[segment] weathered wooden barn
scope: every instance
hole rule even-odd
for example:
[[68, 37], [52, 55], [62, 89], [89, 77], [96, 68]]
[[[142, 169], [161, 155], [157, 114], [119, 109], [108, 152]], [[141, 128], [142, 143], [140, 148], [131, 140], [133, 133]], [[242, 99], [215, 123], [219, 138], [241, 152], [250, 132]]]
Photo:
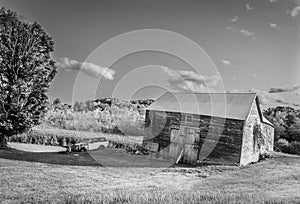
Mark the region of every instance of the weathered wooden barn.
[[262, 114], [257, 94], [253, 93], [173, 93], [167, 92], [161, 96], [150, 106], [146, 109], [146, 123], [147, 135], [144, 139], [143, 144], [145, 148], [149, 150], [156, 156], [192, 164], [206, 162], [204, 163], [243, 165], [258, 161], [260, 155], [273, 150], [274, 130], [273, 126]]

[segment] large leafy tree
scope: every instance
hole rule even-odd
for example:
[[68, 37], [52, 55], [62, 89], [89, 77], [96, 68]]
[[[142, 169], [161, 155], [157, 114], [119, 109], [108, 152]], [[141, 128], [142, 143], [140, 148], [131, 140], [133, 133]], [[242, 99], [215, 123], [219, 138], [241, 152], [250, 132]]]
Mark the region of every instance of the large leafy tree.
[[0, 145], [6, 146], [7, 137], [24, 132], [33, 126], [39, 124], [41, 118], [47, 109], [47, 91], [56, 73], [55, 62], [52, 60], [50, 55], [54, 48], [54, 44], [51, 38], [37, 22], [32, 23], [28, 22], [14, 12], [2, 8], [0, 11]]

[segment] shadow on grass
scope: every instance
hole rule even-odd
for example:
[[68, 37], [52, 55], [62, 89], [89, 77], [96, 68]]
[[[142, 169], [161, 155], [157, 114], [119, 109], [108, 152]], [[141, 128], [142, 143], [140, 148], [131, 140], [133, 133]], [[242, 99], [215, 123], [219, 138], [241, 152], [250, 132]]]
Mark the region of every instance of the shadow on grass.
[[32, 152], [28, 152], [12, 149], [6, 149], [4, 150], [0, 150], [0, 158], [7, 159], [23, 161], [34, 162], [46, 163], [51, 164], [66, 165], [87, 166], [102, 166], [89, 155], [89, 153], [84, 152], [76, 153], [72, 153], [68, 154], [64, 152], [46, 152], [42, 153]]
[[34, 162], [63, 165], [86, 166], [92, 166], [115, 167], [141, 167], [139, 168], [148, 167], [152, 167], [156, 168], [163, 167], [169, 167], [173, 164], [168, 161], [155, 159], [156, 158], [150, 158], [146, 156], [142, 155], [135, 155], [127, 153], [125, 150], [119, 149], [114, 149], [106, 148], [108, 149], [83, 152], [74, 152], [70, 153], [60, 152], [29, 152], [13, 149], [0, 150], [0, 158], [7, 159], [23, 161]]

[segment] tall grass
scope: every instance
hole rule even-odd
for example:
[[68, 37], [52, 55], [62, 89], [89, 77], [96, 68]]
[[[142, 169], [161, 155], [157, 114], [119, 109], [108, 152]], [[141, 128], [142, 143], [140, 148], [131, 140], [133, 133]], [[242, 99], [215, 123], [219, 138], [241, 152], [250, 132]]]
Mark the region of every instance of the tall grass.
[[188, 191], [179, 192], [169, 191], [156, 191], [140, 191], [136, 192], [130, 191], [112, 191], [99, 195], [66, 195], [57, 203], [70, 204], [109, 204], [151, 204], [192, 204], [196, 204], [200, 203], [207, 204], [232, 204], [236, 203], [243, 204], [272, 204], [295, 203], [299, 203], [299, 199], [295, 198], [269, 198], [263, 195], [257, 194], [213, 194], [215, 193], [207, 194], [203, 194], [199, 192], [195, 191], [188, 192]]

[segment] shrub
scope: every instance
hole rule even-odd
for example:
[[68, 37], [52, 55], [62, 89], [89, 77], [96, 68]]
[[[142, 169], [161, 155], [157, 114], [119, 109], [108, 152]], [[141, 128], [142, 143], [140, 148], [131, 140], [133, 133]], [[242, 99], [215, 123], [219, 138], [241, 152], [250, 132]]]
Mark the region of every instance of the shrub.
[[293, 154], [297, 154], [300, 155], [300, 142], [295, 141], [290, 143], [287, 140], [283, 139], [279, 139], [275, 145], [276, 145], [279, 150], [285, 153]]
[[289, 144], [289, 142], [285, 139], [279, 139], [277, 142], [278, 146], [288, 146]]
[[63, 145], [63, 139], [65, 139], [66, 143], [70, 143], [73, 144], [80, 141], [83, 137], [78, 136], [76, 130], [72, 133], [65, 133], [60, 131], [56, 131], [35, 129], [34, 130], [27, 132], [29, 133], [25, 133], [18, 135], [13, 136], [8, 140], [11, 142], [17, 142], [34, 144], [51, 145], [57, 146], [58, 145]]

